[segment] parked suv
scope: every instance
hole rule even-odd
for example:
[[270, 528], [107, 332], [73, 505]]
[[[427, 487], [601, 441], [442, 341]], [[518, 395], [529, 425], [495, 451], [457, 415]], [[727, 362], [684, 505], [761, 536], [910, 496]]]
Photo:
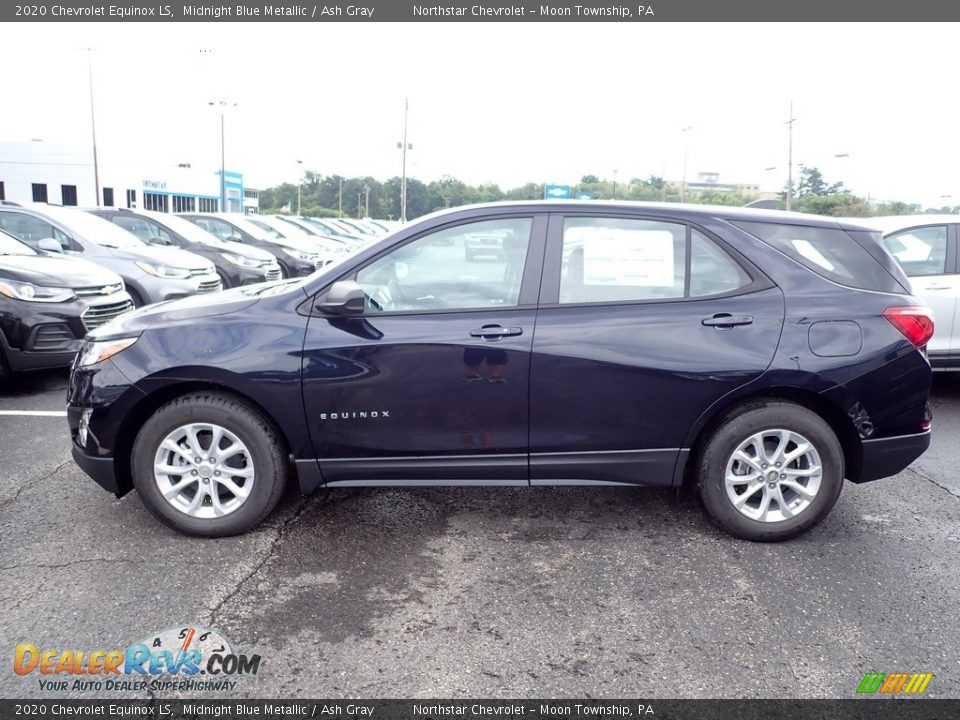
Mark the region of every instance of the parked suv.
[[917, 215], [871, 218], [863, 221], [881, 229], [884, 234], [884, 244], [910, 278], [914, 292], [932, 308], [936, 323], [936, 331], [928, 346], [929, 359], [935, 370], [960, 370], [960, 217], [953, 215]]
[[170, 214], [148, 211], [111, 208], [95, 208], [87, 211], [110, 221], [149, 244], [177, 247], [203, 257], [213, 263], [224, 288], [228, 288], [281, 279], [281, 270], [274, 255], [258, 248], [237, 243], [226, 243], [185, 219]]
[[32, 247], [47, 252], [53, 249], [53, 245], [40, 246], [41, 240], [53, 238], [65, 254], [84, 258], [113, 271], [123, 278], [128, 292], [136, 306], [186, 297], [199, 293], [219, 292], [222, 286], [213, 264], [203, 258], [176, 248], [149, 246], [134, 236], [109, 222], [79, 210], [41, 204], [26, 204], [0, 203], [0, 228], [22, 240]]
[[309, 275], [327, 262], [312, 244], [298, 239], [281, 238], [271, 234], [247, 221], [243, 215], [228, 213], [211, 214], [195, 213], [186, 213], [181, 216], [222, 240], [233, 243], [241, 243], [268, 251], [276, 257], [285, 277], [303, 277]]
[[132, 309], [133, 305], [120, 277], [108, 270], [84, 260], [64, 257], [50, 257], [37, 251], [0, 230], [0, 381], [12, 372], [69, 366], [87, 332]]
[[[691, 207], [666, 204], [529, 202], [474, 206], [434, 214], [308, 278], [183, 301], [123, 316], [91, 334], [74, 366], [67, 400], [75, 460], [103, 487], [120, 496], [134, 488], [155, 516], [186, 533], [217, 536], [246, 531], [269, 515], [291, 477], [304, 493], [319, 487], [448, 485], [692, 485], [716, 524], [743, 539], [778, 540], [797, 535], [823, 519], [838, 499], [845, 478], [860, 484], [899, 473], [930, 443], [930, 367], [923, 350], [933, 331], [930, 309], [910, 294], [908, 280], [872, 230], [819, 217], [714, 206]], [[464, 249], [473, 236], [502, 236], [502, 256], [483, 263], [467, 262]]]

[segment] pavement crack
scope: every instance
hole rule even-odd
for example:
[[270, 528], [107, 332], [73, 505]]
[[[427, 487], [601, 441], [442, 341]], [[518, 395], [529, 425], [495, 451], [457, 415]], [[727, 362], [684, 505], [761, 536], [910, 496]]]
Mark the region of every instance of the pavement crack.
[[960, 495], [949, 487], [942, 484], [936, 480], [923, 474], [912, 467], [908, 467], [907, 471], [915, 475], [921, 479], [929, 482], [955, 498], [960, 498]]
[[275, 536], [263, 558], [246, 574], [237, 582], [235, 587], [220, 600], [209, 612], [209, 627], [217, 627], [216, 622], [217, 616], [222, 609], [226, 605], [241, 592], [245, 584], [258, 574], [263, 567], [274, 558], [289, 528], [299, 520], [305, 511], [312, 497], [306, 496], [299, 501], [299, 505], [293, 514], [277, 527]]
[[7, 566], [0, 566], [0, 572], [21, 569], [59, 569], [71, 567], [84, 564], [99, 563], [114, 563], [137, 564], [143, 564], [146, 560], [138, 560], [115, 558], [90, 558], [86, 559], [80, 559], [62, 563], [26, 563]]
[[60, 472], [65, 467], [72, 464], [74, 460], [70, 459], [60, 464], [46, 475], [36, 480], [28, 480], [18, 487], [12, 498], [0, 505], [0, 512], [7, 509], [16, 503], [23, 491], [29, 487], [43, 482], [50, 479]]

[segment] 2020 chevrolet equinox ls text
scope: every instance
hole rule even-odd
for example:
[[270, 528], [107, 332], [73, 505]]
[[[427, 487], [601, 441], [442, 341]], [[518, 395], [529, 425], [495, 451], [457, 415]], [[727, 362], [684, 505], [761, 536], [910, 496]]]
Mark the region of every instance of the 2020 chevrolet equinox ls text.
[[[182, 532], [215, 537], [245, 532], [270, 514], [289, 479], [305, 494], [319, 487], [450, 485], [632, 485], [696, 487], [711, 518], [726, 531], [749, 540], [781, 540], [797, 535], [824, 518], [838, 499], [845, 478], [858, 484], [897, 474], [929, 447], [931, 418], [927, 402], [932, 371], [923, 350], [934, 329], [930, 310], [910, 294], [908, 281], [873, 230], [816, 216], [720, 207], [621, 203], [529, 202], [474, 206], [436, 213], [305, 278], [163, 303], [120, 317], [90, 334], [73, 366], [67, 406], [75, 459], [101, 486], [119, 496], [135, 488], [154, 515]], [[468, 262], [465, 250], [476, 235], [501, 237], [500, 253]]]

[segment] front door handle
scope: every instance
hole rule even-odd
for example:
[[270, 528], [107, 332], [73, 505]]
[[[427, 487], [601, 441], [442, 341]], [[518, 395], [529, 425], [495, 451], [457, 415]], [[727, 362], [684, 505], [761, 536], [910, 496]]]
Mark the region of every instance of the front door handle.
[[490, 325], [469, 331], [470, 336], [487, 340], [496, 340], [504, 337], [522, 335], [522, 328], [518, 327], [504, 327], [497, 325]]
[[744, 315], [732, 315], [728, 313], [718, 313], [710, 317], [705, 318], [701, 321], [704, 326], [714, 327], [719, 329], [732, 328], [736, 326], [749, 325], [753, 323], [754, 319], [752, 316]]
[[924, 291], [951, 290], [951, 286], [946, 284], [939, 284], [935, 285], [928, 285], [922, 288]]

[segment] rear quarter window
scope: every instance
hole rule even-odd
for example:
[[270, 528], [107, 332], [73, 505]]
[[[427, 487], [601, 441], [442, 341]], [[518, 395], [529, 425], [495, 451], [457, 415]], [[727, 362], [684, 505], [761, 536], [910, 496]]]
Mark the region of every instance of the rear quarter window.
[[[908, 290], [881, 264], [875, 255], [886, 253], [878, 241], [869, 252], [860, 241], [842, 229], [761, 222], [736, 221], [731, 223], [735, 226], [782, 252], [800, 264], [824, 278], [845, 286], [860, 289], [901, 294]], [[869, 242], [874, 242], [870, 237], [865, 239]], [[896, 265], [890, 257], [892, 267]]]

